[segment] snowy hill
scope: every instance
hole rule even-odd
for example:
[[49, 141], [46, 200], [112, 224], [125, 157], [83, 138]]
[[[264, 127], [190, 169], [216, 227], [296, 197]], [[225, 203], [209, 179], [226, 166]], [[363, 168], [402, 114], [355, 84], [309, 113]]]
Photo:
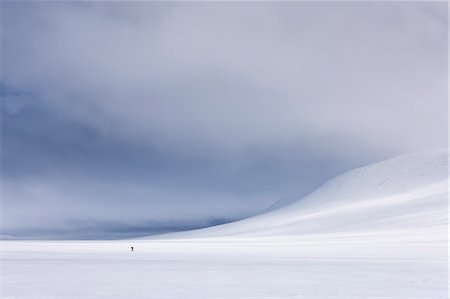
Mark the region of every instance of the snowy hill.
[[3, 241], [3, 293], [6, 298], [110, 298], [114, 297], [133, 298], [384, 298], [447, 298], [448, 284], [447, 200], [448, 188], [448, 151], [408, 155], [353, 170], [334, 178], [309, 195], [291, 204], [268, 213], [233, 223], [198, 230], [155, 236], [138, 240], [98, 241]]
[[172, 234], [171, 237], [212, 237], [225, 236], [234, 237], [285, 236], [336, 233], [366, 234], [371, 233], [386, 233], [395, 234], [395, 230], [402, 230], [402, 235], [416, 236], [426, 234], [428, 238], [435, 237], [439, 239], [446, 236], [447, 222], [448, 166], [448, 150], [406, 155], [349, 171], [327, 182], [321, 187], [307, 196], [289, 205], [265, 214], [232, 223], [185, 233]]

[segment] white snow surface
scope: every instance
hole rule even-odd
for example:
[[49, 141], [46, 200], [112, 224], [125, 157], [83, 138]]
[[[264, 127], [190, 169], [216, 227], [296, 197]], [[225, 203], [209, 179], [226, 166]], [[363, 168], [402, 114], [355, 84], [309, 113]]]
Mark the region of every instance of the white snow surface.
[[[142, 239], [114, 241], [2, 241], [2, 298], [322, 298], [447, 298], [448, 270], [448, 150], [407, 155], [353, 170], [334, 178], [309, 195], [287, 206], [268, 213], [233, 223], [194, 231], [156, 236]], [[129, 251], [132, 244], [135, 248], [134, 252]]]

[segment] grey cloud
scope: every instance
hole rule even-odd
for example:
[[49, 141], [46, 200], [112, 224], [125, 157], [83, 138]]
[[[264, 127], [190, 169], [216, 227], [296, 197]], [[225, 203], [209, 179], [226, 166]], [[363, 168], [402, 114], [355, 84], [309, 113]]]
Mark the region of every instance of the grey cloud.
[[[306, 3], [274, 4], [204, 3], [165, 5], [173, 9], [162, 10], [159, 18], [146, 18], [160, 10], [161, 4], [135, 3], [128, 5], [121, 4], [83, 5], [58, 5], [52, 10], [44, 4], [35, 4], [31, 14], [11, 14], [13, 26], [20, 22], [26, 45], [5, 42], [5, 51], [24, 52], [21, 61], [8, 60], [5, 64], [6, 78], [14, 82], [37, 82], [46, 99], [75, 117], [99, 126], [142, 138], [156, 135], [168, 143], [204, 142], [217, 144], [220, 148], [289, 141], [293, 137], [325, 130], [388, 145], [398, 151], [420, 146], [421, 141], [413, 137], [412, 130], [420, 130], [426, 118], [433, 114], [435, 121], [433, 131], [441, 135], [446, 116], [437, 109], [445, 103], [442, 97], [446, 85], [445, 48], [446, 27], [422, 10], [446, 6], [438, 4], [426, 6], [412, 3], [376, 4], [310, 4]], [[408, 122], [420, 120], [416, 127], [395, 126], [399, 114]], [[442, 141], [438, 137], [427, 141], [433, 146], [442, 146]], [[127, 18], [110, 12], [124, 7]], [[395, 139], [388, 133], [396, 129]], [[429, 97], [426, 105], [422, 97]]]
[[[447, 146], [447, 3], [377, 2], [192, 3], [120, 2], [8, 2], [3, 5], [2, 31], [2, 175], [4, 182], [5, 229], [60, 225], [75, 215], [84, 215], [108, 223], [116, 221], [133, 227], [142, 222], [182, 218], [197, 219], [242, 217], [261, 210], [287, 194], [308, 192], [329, 178], [347, 169], [401, 153]], [[19, 223], [30, 214], [38, 220]], [[29, 209], [19, 204], [27, 201]]]

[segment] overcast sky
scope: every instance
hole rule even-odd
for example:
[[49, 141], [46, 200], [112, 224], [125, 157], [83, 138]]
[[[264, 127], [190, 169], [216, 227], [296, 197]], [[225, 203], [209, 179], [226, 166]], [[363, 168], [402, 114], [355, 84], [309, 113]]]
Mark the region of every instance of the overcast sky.
[[114, 237], [134, 235], [215, 224], [257, 213], [283, 197], [308, 193], [328, 179], [346, 170], [404, 153], [447, 147], [447, 2], [219, 2], [100, 2], [6, 2], [2, 4], [2, 78], [0, 88], [2, 96], [2, 233], [19, 236]]

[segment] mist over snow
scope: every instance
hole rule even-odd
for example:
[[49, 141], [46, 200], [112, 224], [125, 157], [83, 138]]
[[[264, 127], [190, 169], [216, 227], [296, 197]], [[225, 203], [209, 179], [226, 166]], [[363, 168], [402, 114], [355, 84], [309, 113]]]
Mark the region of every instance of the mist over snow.
[[300, 198], [341, 172], [406, 153], [447, 148], [447, 56], [447, 2], [216, 2], [6, 2], [2, 4], [1, 133], [2, 225], [0, 235], [29, 238], [115, 238], [203, 227], [235, 220], [258, 213], [284, 197]]

